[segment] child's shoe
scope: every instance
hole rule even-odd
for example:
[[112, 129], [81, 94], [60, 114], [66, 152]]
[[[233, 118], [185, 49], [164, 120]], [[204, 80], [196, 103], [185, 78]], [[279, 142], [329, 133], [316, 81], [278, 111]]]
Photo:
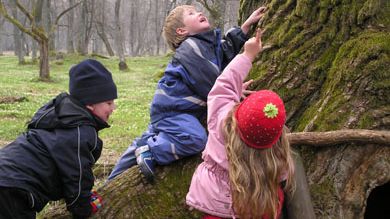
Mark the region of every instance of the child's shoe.
[[155, 162], [153, 157], [149, 149], [149, 146], [147, 145], [143, 145], [145, 146], [141, 146], [136, 149], [135, 152], [137, 163], [143, 175], [149, 180], [153, 180], [154, 176], [155, 168]]

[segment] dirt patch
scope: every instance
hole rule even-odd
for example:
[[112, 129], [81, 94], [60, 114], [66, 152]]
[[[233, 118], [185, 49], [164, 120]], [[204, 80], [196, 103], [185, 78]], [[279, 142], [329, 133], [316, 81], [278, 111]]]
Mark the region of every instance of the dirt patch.
[[0, 104], [8, 104], [18, 102], [22, 102], [27, 101], [27, 98], [25, 97], [15, 97], [10, 96], [6, 97], [0, 97]]
[[2, 148], [11, 142], [8, 141], [0, 140], [0, 148]]

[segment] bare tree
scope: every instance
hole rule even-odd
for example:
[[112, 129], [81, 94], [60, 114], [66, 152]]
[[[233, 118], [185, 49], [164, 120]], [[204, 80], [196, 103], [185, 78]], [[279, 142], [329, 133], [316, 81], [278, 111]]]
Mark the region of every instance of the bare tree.
[[29, 11], [26, 7], [19, 2], [19, 0], [15, 0], [16, 8], [24, 14], [30, 23], [30, 27], [25, 26], [16, 18], [8, 13], [6, 6], [3, 0], [0, 1], [0, 12], [4, 17], [18, 28], [18, 29], [32, 37], [32, 38], [38, 42], [40, 49], [40, 67], [39, 78], [42, 80], [50, 80], [49, 59], [49, 55], [48, 51], [49, 47], [49, 40], [50, 32], [54, 31], [61, 17], [66, 13], [76, 7], [79, 3], [72, 6], [65, 10], [56, 17], [55, 23], [51, 27], [49, 32], [45, 31], [41, 24], [42, 16], [43, 0], [37, 0], [33, 6], [33, 12]]

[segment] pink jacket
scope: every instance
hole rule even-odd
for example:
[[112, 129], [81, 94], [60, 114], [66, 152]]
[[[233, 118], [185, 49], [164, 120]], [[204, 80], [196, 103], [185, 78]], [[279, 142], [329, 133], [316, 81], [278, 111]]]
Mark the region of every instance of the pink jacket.
[[193, 176], [190, 188], [185, 200], [188, 205], [208, 214], [221, 217], [230, 218], [235, 217], [233, 210], [230, 189], [228, 173], [229, 166], [226, 153], [222, 131], [222, 126], [227, 115], [234, 105], [239, 102], [242, 94], [242, 84], [252, 66], [251, 60], [241, 53], [235, 57], [218, 78], [208, 96], [208, 128], [209, 134], [207, 143], [202, 155], [203, 161], [197, 168]]

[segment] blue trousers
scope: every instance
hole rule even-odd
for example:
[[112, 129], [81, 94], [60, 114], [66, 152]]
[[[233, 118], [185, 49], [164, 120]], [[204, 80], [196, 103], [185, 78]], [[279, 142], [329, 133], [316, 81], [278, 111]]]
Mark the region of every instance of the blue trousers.
[[171, 163], [176, 160], [199, 153], [204, 150], [207, 140], [207, 135], [206, 131], [197, 118], [189, 114], [180, 114], [174, 116], [165, 118], [154, 124], [150, 124], [147, 131], [145, 131], [141, 137], [134, 140], [121, 157], [113, 169], [113, 170], [108, 178], [109, 181], [136, 164], [135, 150], [138, 146], [148, 145], [155, 161], [160, 165], [166, 165]]

